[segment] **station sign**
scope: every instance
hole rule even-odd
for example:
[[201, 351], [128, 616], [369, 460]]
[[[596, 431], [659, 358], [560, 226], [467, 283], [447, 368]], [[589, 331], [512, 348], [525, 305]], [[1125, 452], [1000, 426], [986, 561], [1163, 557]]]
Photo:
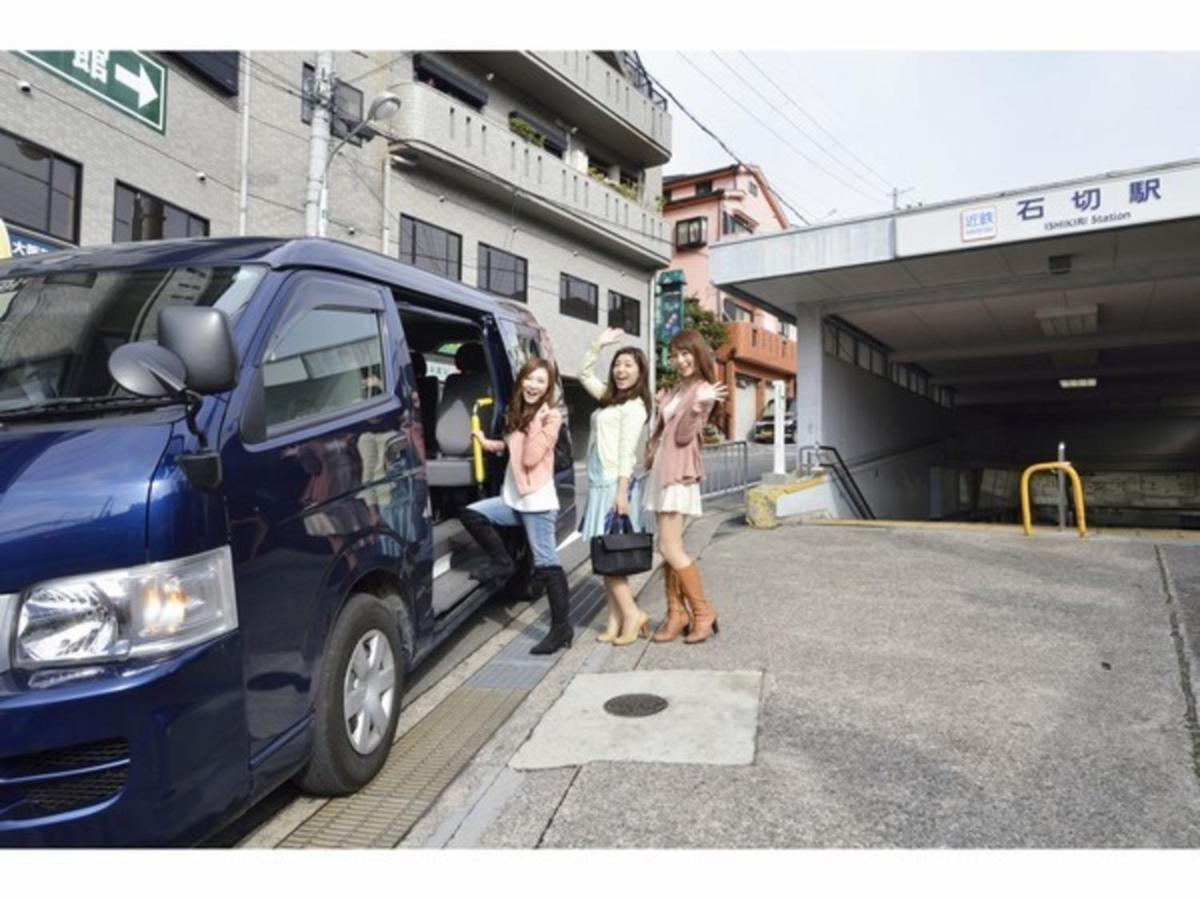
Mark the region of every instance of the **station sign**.
[[21, 55], [92, 95], [160, 133], [165, 133], [166, 113], [167, 68], [136, 50], [78, 50], [38, 51], [18, 51]]
[[1074, 182], [1069, 184], [1006, 194], [973, 202], [904, 213], [896, 217], [896, 255], [901, 257], [923, 255], [982, 246], [1032, 240], [1167, 220], [1200, 216], [1200, 165], [1196, 164]]

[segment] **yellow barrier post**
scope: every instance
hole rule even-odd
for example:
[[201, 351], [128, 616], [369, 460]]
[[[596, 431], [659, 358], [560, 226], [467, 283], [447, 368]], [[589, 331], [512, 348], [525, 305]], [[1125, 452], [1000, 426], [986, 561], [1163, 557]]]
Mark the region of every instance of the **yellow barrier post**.
[[472, 434], [473, 468], [474, 477], [477, 484], [483, 484], [485, 478], [483, 449], [481, 444], [475, 436], [482, 428], [479, 412], [480, 408], [493, 405], [494, 401], [489, 397], [477, 399], [473, 405], [470, 424]]
[[1062, 471], [1071, 479], [1074, 490], [1077, 525], [1081, 538], [1086, 537], [1086, 525], [1083, 489], [1081, 480], [1071, 463], [1057, 461], [1030, 465], [1022, 474], [1020, 486], [1020, 498], [1024, 531], [1027, 536], [1032, 534], [1029, 488], [1029, 482], [1032, 475], [1044, 471]]

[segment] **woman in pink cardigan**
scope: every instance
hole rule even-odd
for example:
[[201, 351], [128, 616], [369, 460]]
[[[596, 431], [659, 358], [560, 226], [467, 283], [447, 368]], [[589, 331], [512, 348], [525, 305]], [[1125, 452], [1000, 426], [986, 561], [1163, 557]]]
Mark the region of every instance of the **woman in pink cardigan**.
[[704, 427], [715, 403], [725, 400], [728, 388], [717, 382], [710, 349], [700, 334], [691, 329], [678, 332], [669, 343], [669, 357], [681, 380], [669, 394], [660, 395], [653, 430], [648, 444], [645, 466], [649, 473], [645, 489], [646, 509], [657, 513], [658, 548], [664, 559], [667, 618], [652, 638], [657, 642], [673, 641], [686, 630], [685, 643], [699, 643], [718, 631], [716, 612], [705, 596], [697, 564], [685, 553], [682, 538], [685, 516], [701, 515], [700, 483], [704, 476], [700, 452]]
[[491, 562], [470, 577], [483, 582], [505, 580], [515, 574], [515, 566], [494, 526], [524, 526], [536, 567], [545, 579], [551, 614], [550, 633], [529, 651], [534, 654], [548, 654], [572, 643], [573, 633], [568, 618], [569, 604], [568, 585], [556, 550], [556, 527], [559, 504], [553, 477], [555, 447], [563, 420], [555, 405], [555, 374], [552, 362], [538, 357], [527, 360], [518, 373], [505, 415], [504, 440], [489, 439], [479, 430], [473, 435], [488, 452], [509, 454], [501, 495], [470, 504], [459, 516], [465, 528], [487, 553]]

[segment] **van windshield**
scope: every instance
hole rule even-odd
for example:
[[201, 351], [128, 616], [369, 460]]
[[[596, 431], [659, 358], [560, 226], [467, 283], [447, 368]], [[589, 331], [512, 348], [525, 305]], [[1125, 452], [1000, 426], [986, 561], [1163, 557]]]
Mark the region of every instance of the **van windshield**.
[[0, 416], [28, 411], [145, 404], [144, 399], [131, 396], [118, 387], [107, 370], [109, 355], [125, 343], [156, 339], [158, 310], [169, 305], [212, 306], [223, 310], [235, 321], [266, 270], [259, 266], [218, 266], [141, 270], [105, 270], [81, 272], [49, 272], [35, 276], [0, 278]]

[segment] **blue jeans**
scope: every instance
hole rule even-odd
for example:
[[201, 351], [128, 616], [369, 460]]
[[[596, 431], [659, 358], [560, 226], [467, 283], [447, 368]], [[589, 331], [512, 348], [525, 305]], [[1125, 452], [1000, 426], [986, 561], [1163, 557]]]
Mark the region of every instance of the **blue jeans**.
[[535, 566], [540, 568], [560, 565], [556, 547], [556, 527], [558, 510], [550, 510], [539, 512], [521, 512], [512, 508], [498, 495], [470, 504], [468, 508], [484, 516], [496, 525], [511, 527], [519, 525], [524, 528], [532, 553]]

